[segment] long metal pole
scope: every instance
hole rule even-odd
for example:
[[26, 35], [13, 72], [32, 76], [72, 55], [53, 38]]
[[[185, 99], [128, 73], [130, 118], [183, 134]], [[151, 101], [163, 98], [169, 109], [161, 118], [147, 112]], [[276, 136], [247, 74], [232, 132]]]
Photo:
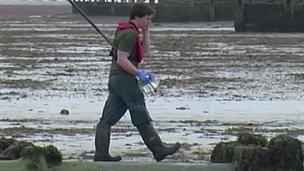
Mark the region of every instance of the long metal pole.
[[116, 50], [117, 50], [117, 47], [103, 34], [99, 29], [89, 18], [77, 5], [72, 1], [74, 0], [66, 0], [83, 16], [88, 22], [89, 22], [102, 37]]

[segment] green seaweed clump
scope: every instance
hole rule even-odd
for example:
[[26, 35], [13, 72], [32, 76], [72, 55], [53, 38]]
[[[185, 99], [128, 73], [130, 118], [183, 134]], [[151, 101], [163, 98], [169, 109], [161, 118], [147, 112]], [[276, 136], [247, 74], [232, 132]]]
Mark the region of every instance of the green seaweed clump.
[[236, 171], [255, 171], [260, 170], [258, 171], [267, 170], [271, 167], [271, 162], [270, 157], [266, 148], [263, 148], [259, 146], [239, 146], [235, 148], [234, 149], [234, 156], [233, 163], [235, 167]]
[[44, 155], [47, 163], [50, 164], [57, 164], [61, 162], [62, 162], [62, 155], [60, 151], [54, 146], [52, 145], [50, 145], [44, 148]]
[[2, 151], [6, 150], [9, 146], [15, 142], [17, 141], [13, 139], [6, 139], [5, 137], [1, 137], [0, 140], [0, 150]]
[[277, 168], [282, 168], [285, 170], [290, 169], [296, 171], [302, 171], [303, 169], [303, 156], [302, 143], [299, 139], [293, 138], [287, 135], [279, 135], [271, 139], [268, 145], [269, 153], [271, 157], [272, 162], [276, 169]]
[[55, 146], [51, 145], [45, 147], [35, 146], [33, 143], [25, 141], [19, 141], [12, 139], [7, 139], [3, 137], [0, 140], [0, 161], [1, 159], [10, 160], [19, 159], [21, 156], [24, 160], [25, 158], [28, 162], [28, 167], [32, 170], [36, 170], [42, 167], [43, 163], [47, 163], [48, 166], [58, 164], [62, 162], [62, 155], [61, 153]]
[[3, 151], [2, 156], [4, 156], [8, 159], [17, 159], [21, 157], [21, 155], [20, 155], [23, 150], [28, 146], [34, 146], [33, 143], [25, 141], [16, 141], [8, 147]]
[[234, 147], [238, 144], [235, 142], [221, 142], [216, 145], [216, 146], [213, 150], [211, 156], [211, 162], [216, 163], [231, 163], [233, 161], [234, 149]]
[[45, 149], [43, 147], [35, 146], [28, 146], [24, 148], [20, 154], [21, 157], [27, 160], [26, 167], [27, 165], [27, 168], [34, 171], [39, 171], [44, 169], [41, 168], [45, 168], [47, 165], [47, 164], [44, 158], [43, 159]]
[[273, 138], [268, 142], [266, 138], [260, 135], [256, 135], [247, 133], [241, 133], [238, 138], [238, 141], [226, 142], [221, 142], [216, 145], [212, 152], [211, 157], [211, 162], [216, 163], [233, 163], [236, 171], [264, 171], [268, 170], [283, 171], [304, 171], [303, 165], [304, 157], [303, 158], [302, 142], [295, 138], [291, 137], [287, 135], [279, 135]]
[[247, 145], [247, 146], [251, 145], [255, 145], [259, 146], [264, 147], [266, 146], [268, 142], [266, 137], [263, 136], [258, 134], [252, 134], [247, 132], [243, 132], [239, 134], [238, 139], [237, 141], [242, 145]]
[[35, 158], [39, 157], [44, 156], [45, 150], [44, 148], [39, 146], [34, 146], [34, 145], [32, 146], [28, 146], [23, 149], [20, 154], [21, 157], [28, 158]]

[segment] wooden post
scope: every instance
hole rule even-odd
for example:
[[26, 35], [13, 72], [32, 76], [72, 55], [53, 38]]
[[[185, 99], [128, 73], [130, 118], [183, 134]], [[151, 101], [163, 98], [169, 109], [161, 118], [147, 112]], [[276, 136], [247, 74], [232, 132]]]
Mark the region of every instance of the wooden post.
[[209, 7], [209, 19], [213, 21], [215, 18], [215, 0], [210, 0]]
[[290, 7], [290, 0], [285, 0], [284, 3], [284, 7], [286, 11], [288, 11]]
[[291, 6], [290, 4], [291, 8], [290, 10], [292, 18], [294, 18], [295, 2], [295, 0], [291, 0]]
[[294, 0], [285, 0], [284, 4], [285, 12], [290, 14], [293, 19], [294, 14], [295, 2]]
[[185, 20], [187, 21], [191, 21], [193, 18], [193, 12], [192, 14], [193, 6], [193, 0], [187, 0], [187, 3], [185, 5]]
[[236, 0], [236, 7], [240, 9], [243, 3], [243, 0]]

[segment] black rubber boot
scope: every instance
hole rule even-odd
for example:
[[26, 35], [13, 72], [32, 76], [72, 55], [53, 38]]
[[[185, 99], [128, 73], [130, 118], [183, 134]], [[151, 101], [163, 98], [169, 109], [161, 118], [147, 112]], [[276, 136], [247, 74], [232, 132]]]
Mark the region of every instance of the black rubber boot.
[[157, 162], [161, 161], [161, 160], [165, 159], [166, 156], [174, 154], [176, 152], [177, 152], [181, 145], [180, 143], [175, 143], [174, 145], [170, 146], [168, 146], [164, 145], [157, 133], [152, 125], [146, 125], [148, 126], [140, 127], [139, 130], [140, 134], [148, 148], [152, 151], [154, 157]]
[[121, 156], [117, 156], [113, 157], [109, 154], [110, 138], [111, 127], [110, 125], [102, 124], [100, 121], [97, 125], [95, 137], [95, 150], [94, 161], [107, 161], [116, 162], [121, 160], [122, 159]]

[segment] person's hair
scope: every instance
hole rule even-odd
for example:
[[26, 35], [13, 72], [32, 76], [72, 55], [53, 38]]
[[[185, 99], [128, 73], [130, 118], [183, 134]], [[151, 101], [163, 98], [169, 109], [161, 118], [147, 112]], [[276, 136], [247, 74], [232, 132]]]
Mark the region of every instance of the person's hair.
[[130, 19], [134, 19], [135, 17], [136, 16], [141, 18], [147, 15], [153, 15], [155, 14], [155, 10], [150, 6], [148, 4], [142, 3], [135, 3], [132, 7], [130, 14]]

